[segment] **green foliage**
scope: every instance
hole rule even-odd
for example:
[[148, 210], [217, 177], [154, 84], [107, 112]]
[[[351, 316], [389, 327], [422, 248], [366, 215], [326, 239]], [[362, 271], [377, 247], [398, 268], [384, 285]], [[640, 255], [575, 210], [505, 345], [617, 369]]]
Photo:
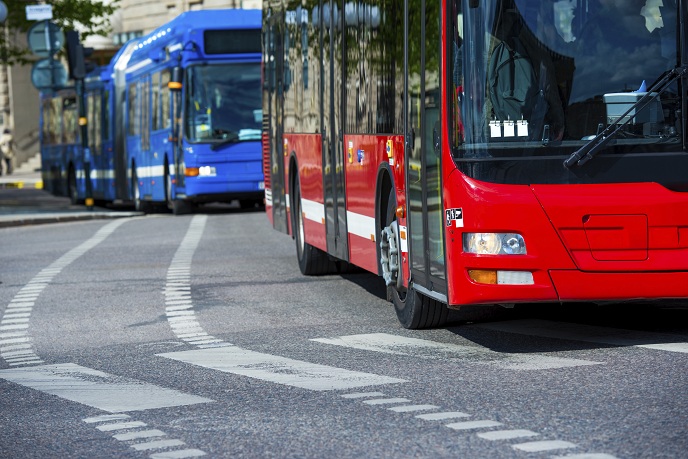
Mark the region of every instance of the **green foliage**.
[[[107, 36], [111, 29], [107, 18], [115, 12], [119, 5], [117, 0], [110, 1], [104, 0], [49, 0], [40, 3], [53, 5], [53, 17], [52, 21], [65, 31], [78, 29], [81, 33], [81, 40], [93, 35]], [[26, 43], [26, 34], [29, 29], [37, 21], [30, 21], [26, 19], [26, 5], [40, 4], [37, 2], [28, 2], [24, 0], [3, 0], [8, 9], [8, 16], [4, 24], [7, 33], [0, 33], [0, 62], [7, 65], [26, 64], [35, 60]]]

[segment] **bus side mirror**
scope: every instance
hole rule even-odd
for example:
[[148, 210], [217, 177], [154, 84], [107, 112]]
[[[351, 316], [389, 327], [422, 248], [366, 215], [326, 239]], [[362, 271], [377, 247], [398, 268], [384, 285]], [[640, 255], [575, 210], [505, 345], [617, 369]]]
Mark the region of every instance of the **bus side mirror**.
[[181, 67], [176, 66], [172, 68], [171, 76], [170, 80], [168, 84], [168, 88], [173, 91], [180, 91], [182, 88], [183, 75], [183, 71]]

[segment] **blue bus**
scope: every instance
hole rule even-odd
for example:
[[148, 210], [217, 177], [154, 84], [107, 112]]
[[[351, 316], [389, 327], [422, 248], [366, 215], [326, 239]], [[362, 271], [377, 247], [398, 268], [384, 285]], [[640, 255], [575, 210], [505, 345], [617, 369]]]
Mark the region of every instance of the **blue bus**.
[[69, 195], [73, 202], [83, 202], [90, 193], [96, 202], [133, 203], [137, 211], [150, 212], [161, 207], [169, 208], [176, 214], [192, 212], [200, 203], [238, 201], [244, 208], [263, 203], [264, 195], [261, 142], [262, 111], [261, 90], [261, 11], [231, 9], [186, 12], [147, 35], [127, 42], [107, 65], [90, 74], [85, 80], [87, 149], [82, 146], [76, 105], [79, 99], [72, 88], [42, 96], [42, 149], [44, 184], [52, 193]]

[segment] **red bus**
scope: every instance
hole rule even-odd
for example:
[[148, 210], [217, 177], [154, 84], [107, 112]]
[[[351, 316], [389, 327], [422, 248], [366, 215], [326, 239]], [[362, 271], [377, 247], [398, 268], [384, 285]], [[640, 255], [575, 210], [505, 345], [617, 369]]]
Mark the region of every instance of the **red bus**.
[[275, 229], [293, 235], [301, 271], [309, 276], [336, 271], [351, 265], [382, 275], [402, 326], [415, 329], [445, 324], [449, 309], [464, 311], [467, 318], [486, 310], [486, 306], [539, 302], [615, 302], [688, 298], [688, 159], [686, 129], [688, 78], [688, 0], [369, 0], [361, 2], [326, 0], [271, 0], [263, 5], [263, 144], [267, 216]]

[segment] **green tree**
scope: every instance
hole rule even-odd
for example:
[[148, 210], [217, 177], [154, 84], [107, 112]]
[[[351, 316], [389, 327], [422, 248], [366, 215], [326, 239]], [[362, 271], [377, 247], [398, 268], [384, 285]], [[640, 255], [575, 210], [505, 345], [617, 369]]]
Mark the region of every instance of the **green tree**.
[[53, 15], [51, 22], [55, 23], [65, 31], [70, 30], [80, 30], [82, 41], [89, 36], [96, 35], [106, 36], [112, 30], [107, 18], [118, 9], [118, 0], [48, 0], [43, 2], [22, 0], [3, 0], [8, 10], [8, 15], [4, 25], [3, 33], [0, 33], [0, 62], [7, 65], [26, 64], [33, 60], [31, 52], [26, 44], [26, 34], [31, 26], [37, 22], [26, 19], [26, 6], [40, 3], [52, 5]]

